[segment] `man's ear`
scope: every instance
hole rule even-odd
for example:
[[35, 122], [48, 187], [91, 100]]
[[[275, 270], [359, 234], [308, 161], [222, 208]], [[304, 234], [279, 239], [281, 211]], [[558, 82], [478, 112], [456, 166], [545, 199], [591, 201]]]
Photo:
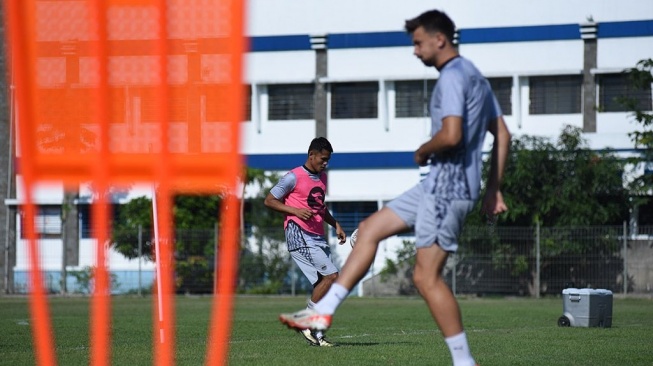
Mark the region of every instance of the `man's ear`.
[[441, 32], [437, 32], [435, 33], [436, 43], [438, 48], [444, 48], [446, 45], [448, 41], [447, 37]]

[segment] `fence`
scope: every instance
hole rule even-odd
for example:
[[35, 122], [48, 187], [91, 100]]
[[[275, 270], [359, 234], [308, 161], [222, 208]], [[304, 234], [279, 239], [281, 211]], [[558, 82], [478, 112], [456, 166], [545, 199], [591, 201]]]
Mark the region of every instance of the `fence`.
[[[625, 225], [618, 226], [565, 227], [466, 227], [461, 236], [459, 252], [449, 257], [444, 276], [456, 294], [538, 296], [557, 295], [568, 286], [602, 288], [624, 294], [653, 294], [653, 227], [639, 227], [636, 231]], [[267, 229], [254, 228], [242, 242], [237, 288], [240, 293], [271, 294], [309, 294], [312, 287], [290, 259], [286, 250], [282, 228], [275, 227]], [[215, 269], [216, 231], [210, 229], [176, 230], [175, 273], [177, 293], [205, 294], [212, 293]], [[388, 258], [394, 262], [391, 266], [382, 257], [354, 292], [366, 296], [417, 295], [411, 279], [412, 271], [411, 253], [413, 236], [402, 236], [388, 239]], [[120, 263], [110, 263], [113, 293], [149, 293], [154, 280], [154, 265], [148, 258], [140, 261], [138, 267], [122, 268]], [[67, 290], [72, 293], [88, 294], [92, 289], [91, 264], [67, 269]], [[47, 282], [44, 286], [50, 293], [61, 292], [61, 268], [46, 269], [44, 277]], [[27, 271], [14, 271], [14, 293], [29, 293]], [[133, 239], [142, 243], [143, 253], [147, 254], [151, 249], [150, 232], [142, 229], [140, 240], [136, 230]], [[345, 258], [334, 244], [333, 251], [336, 264], [342, 266]], [[397, 252], [407, 253], [397, 259]]]

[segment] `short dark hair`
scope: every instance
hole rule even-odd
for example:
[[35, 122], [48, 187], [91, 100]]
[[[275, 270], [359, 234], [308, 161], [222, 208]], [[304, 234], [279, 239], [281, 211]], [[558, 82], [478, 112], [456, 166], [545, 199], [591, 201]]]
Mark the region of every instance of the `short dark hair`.
[[412, 19], [405, 20], [405, 29], [408, 33], [412, 34], [415, 30], [421, 26], [428, 33], [441, 32], [448, 38], [451, 43], [454, 40], [455, 26], [454, 22], [443, 12], [436, 10], [429, 10]]
[[329, 153], [333, 153], [333, 151], [332, 147], [330, 143], [326, 138], [322, 137], [317, 137], [312, 140], [309, 146], [308, 152], [310, 155], [310, 151], [316, 151], [321, 152], [319, 151], [325, 150], [329, 152]]

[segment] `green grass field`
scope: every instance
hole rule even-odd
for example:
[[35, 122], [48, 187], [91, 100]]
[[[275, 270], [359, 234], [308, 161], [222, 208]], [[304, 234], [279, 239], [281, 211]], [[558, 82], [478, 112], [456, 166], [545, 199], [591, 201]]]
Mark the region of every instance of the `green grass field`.
[[[237, 298], [230, 350], [229, 365], [451, 365], [449, 352], [420, 298], [349, 298], [339, 309], [328, 335], [329, 339], [340, 346], [333, 348], [309, 347], [299, 334], [284, 327], [277, 320], [278, 313], [299, 310], [305, 303], [304, 297], [270, 297], [245, 296]], [[613, 328], [559, 328], [556, 321], [562, 312], [562, 300], [558, 298], [540, 299], [514, 299], [461, 298], [460, 302], [471, 347], [477, 361], [483, 365], [653, 365], [653, 301], [649, 299], [613, 299]], [[152, 365], [152, 302], [150, 297], [114, 297], [112, 301], [113, 318], [112, 331], [112, 365]], [[50, 302], [59, 365], [89, 365], [89, 298], [51, 297]], [[27, 297], [0, 297], [0, 365], [34, 365], [34, 359]], [[207, 333], [211, 297], [179, 297], [176, 304], [177, 326], [176, 365], [204, 365]]]

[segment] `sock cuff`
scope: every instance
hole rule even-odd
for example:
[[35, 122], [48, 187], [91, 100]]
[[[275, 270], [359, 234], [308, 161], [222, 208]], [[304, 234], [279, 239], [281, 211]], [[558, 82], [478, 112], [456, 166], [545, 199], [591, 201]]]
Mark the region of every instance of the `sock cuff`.
[[445, 340], [447, 343], [448, 344], [463, 341], [466, 343], [466, 334], [463, 330], [463, 332], [453, 336], [445, 338]]

